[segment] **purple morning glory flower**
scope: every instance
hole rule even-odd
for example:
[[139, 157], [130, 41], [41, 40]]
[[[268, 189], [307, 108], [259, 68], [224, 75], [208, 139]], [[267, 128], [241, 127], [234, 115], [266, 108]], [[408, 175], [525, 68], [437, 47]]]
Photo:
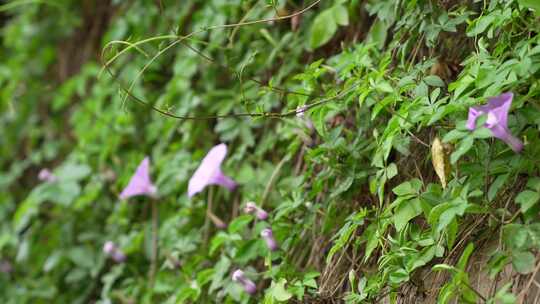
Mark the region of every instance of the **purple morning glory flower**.
[[261, 231], [261, 236], [265, 241], [267, 245], [267, 247], [272, 251], [274, 251], [278, 250], [279, 247], [275, 239], [274, 239], [272, 230], [270, 228], [266, 228]]
[[263, 209], [259, 207], [253, 202], [247, 202], [244, 208], [244, 212], [250, 214], [251, 214], [255, 213], [257, 218], [260, 220], [266, 220], [268, 217], [268, 213]]
[[493, 136], [502, 140], [506, 143], [516, 152], [520, 152], [523, 148], [523, 143], [517, 138], [513, 136], [508, 128], [507, 123], [508, 114], [513, 98], [513, 93], [509, 92], [489, 99], [486, 105], [471, 107], [468, 114], [467, 127], [470, 131], [475, 130], [478, 117], [482, 115], [487, 115], [487, 119], [484, 126], [492, 132]]
[[136, 170], [135, 174], [134, 174], [126, 187], [125, 187], [120, 195], [120, 199], [127, 199], [133, 196], [144, 195], [150, 196], [154, 196], [157, 192], [157, 188], [152, 183], [150, 179], [149, 170], [150, 162], [148, 157], [145, 157]]
[[116, 244], [115, 245], [112, 241], [108, 241], [104, 244], [103, 248], [103, 252], [117, 263], [121, 263], [125, 261], [126, 259], [126, 255], [118, 248]]
[[235, 189], [237, 185], [231, 178], [223, 174], [221, 170], [221, 165], [227, 153], [227, 146], [222, 143], [212, 148], [203, 159], [200, 165], [191, 178], [188, 185], [188, 195], [190, 198], [201, 191], [206, 187], [210, 185], [219, 185], [225, 187], [231, 191]]
[[45, 168], [44, 168], [42, 169], [41, 169], [38, 175], [38, 179], [41, 181], [48, 182], [54, 182], [58, 179], [57, 178], [49, 169]]
[[256, 286], [254, 282], [247, 278], [242, 270], [236, 270], [232, 275], [232, 280], [243, 285], [244, 289], [248, 294], [252, 295], [256, 293]]

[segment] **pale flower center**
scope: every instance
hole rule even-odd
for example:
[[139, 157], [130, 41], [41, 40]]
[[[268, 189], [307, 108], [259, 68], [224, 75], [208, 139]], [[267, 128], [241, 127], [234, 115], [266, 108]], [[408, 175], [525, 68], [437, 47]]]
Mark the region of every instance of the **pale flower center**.
[[498, 124], [499, 123], [499, 119], [496, 116], [496, 115], [491, 112], [488, 112], [487, 117], [486, 123], [486, 127], [490, 128]]

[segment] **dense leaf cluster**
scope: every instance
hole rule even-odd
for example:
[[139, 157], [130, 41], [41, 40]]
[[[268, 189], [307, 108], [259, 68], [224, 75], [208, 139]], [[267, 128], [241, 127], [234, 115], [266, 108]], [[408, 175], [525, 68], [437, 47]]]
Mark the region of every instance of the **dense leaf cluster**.
[[[81, 1], [71, 0], [37, 1], [12, 0], [0, 5], [0, 240], [0, 303], [276, 303], [280, 302], [415, 303], [495, 303], [536, 302], [540, 241], [540, 132], [540, 35], [540, 6], [533, 0], [462, 1], [454, 0], [334, 0], [314, 1], [242, 0]], [[479, 123], [475, 132], [465, 126], [469, 108], [507, 91], [515, 93], [507, 124], [514, 135], [524, 142], [524, 150], [517, 154]], [[223, 142], [230, 148], [222, 170], [239, 184], [234, 192], [214, 186], [188, 199], [187, 182], [209, 148]], [[118, 197], [143, 157], [152, 159], [152, 178], [157, 188], [158, 225], [155, 231], [149, 198], [140, 197], [122, 201]], [[257, 293], [251, 297], [230, 277], [237, 268], [257, 284]], [[111, 240], [128, 256], [124, 262], [114, 263], [101, 250]], [[271, 253], [259, 234], [269, 223], [281, 249]], [[268, 224], [242, 210], [252, 200], [269, 212]], [[154, 232], [159, 237], [156, 279], [150, 279]], [[43, 168], [51, 169], [55, 181], [42, 182], [37, 177]], [[214, 225], [216, 216], [228, 226], [224, 229]], [[224, 117], [187, 120], [174, 117]]]

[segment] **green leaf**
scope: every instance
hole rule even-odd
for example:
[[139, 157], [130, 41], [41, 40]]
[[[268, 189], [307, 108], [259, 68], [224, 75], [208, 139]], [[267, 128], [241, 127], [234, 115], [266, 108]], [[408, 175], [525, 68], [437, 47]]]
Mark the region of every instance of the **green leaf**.
[[325, 136], [327, 132], [326, 124], [327, 116], [329, 116], [329, 114], [331, 110], [328, 106], [322, 106], [312, 111], [313, 124], [316, 130], [321, 136]]
[[513, 252], [512, 255], [512, 262], [514, 269], [518, 272], [522, 274], [527, 274], [533, 271], [535, 264], [535, 257], [531, 252], [527, 251], [519, 251], [517, 252]]
[[529, 8], [534, 10], [536, 15], [539, 16], [540, 14], [540, 1], [536, 0], [519, 0], [519, 3], [525, 7]]
[[44, 272], [48, 272], [52, 270], [58, 265], [62, 258], [62, 255], [60, 251], [56, 251], [50, 255], [45, 262], [43, 266], [43, 270]]
[[444, 87], [445, 85], [444, 81], [439, 77], [435, 75], [430, 75], [426, 77], [425, 76], [424, 81], [427, 85], [438, 87]]
[[91, 169], [89, 166], [82, 164], [76, 164], [68, 163], [60, 168], [55, 174], [57, 175], [60, 180], [73, 180], [77, 181], [82, 179], [89, 175], [91, 173]]
[[236, 252], [235, 261], [243, 264], [255, 259], [262, 253], [263, 241], [259, 239], [253, 239], [247, 241], [240, 246]]
[[410, 220], [422, 213], [421, 203], [419, 199], [416, 198], [411, 200], [402, 202], [396, 209], [394, 212], [394, 224], [397, 231], [401, 231]]
[[395, 163], [390, 163], [387, 167], [385, 172], [386, 174], [386, 178], [389, 180], [396, 176], [398, 173], [398, 169]]
[[197, 274], [197, 281], [200, 286], [204, 286], [205, 285], [212, 280], [213, 274], [214, 276], [215, 270], [213, 269], [208, 269], [200, 271]]
[[288, 301], [292, 296], [292, 293], [288, 292], [285, 287], [286, 282], [287, 283], [286, 279], [282, 278], [276, 283], [272, 282], [269, 292], [272, 297], [276, 300], [280, 302]]
[[331, 9], [332, 11], [335, 22], [339, 25], [345, 26], [349, 25], [349, 17], [347, 9], [344, 5], [336, 5]]
[[361, 237], [367, 239], [365, 252], [364, 261], [366, 261], [370, 258], [372, 253], [376, 249], [379, 244], [379, 237], [384, 234], [389, 225], [386, 218], [381, 225], [381, 230], [379, 230], [379, 223], [374, 222], [374, 223], [369, 224]]
[[96, 266], [95, 265], [95, 261], [94, 261], [92, 252], [87, 248], [81, 247], [75, 247], [70, 250], [69, 250], [67, 255], [72, 262], [76, 265], [80, 266], [84, 268], [91, 269]]
[[540, 178], [536, 177], [532, 177], [534, 178], [529, 178], [529, 180], [527, 182], [527, 187], [537, 192], [540, 192]]
[[412, 180], [404, 182], [401, 184], [397, 186], [392, 189], [392, 192], [398, 196], [416, 195], [420, 189], [422, 185], [422, 182], [418, 179], [412, 179]]
[[506, 304], [513, 304], [517, 303], [517, 298], [509, 291], [513, 284], [510, 282], [506, 284], [501, 288], [500, 287], [494, 297], [495, 301], [495, 303]]
[[310, 45], [311, 49], [315, 49], [329, 42], [337, 30], [337, 25], [334, 19], [334, 15], [333, 10], [329, 9], [322, 12], [315, 18], [311, 27], [310, 41]]
[[472, 148], [474, 141], [474, 137], [471, 136], [467, 136], [466, 138], [461, 141], [458, 147], [451, 155], [450, 159], [452, 164], [454, 164], [466, 153]]
[[351, 186], [354, 180], [355, 179], [351, 176], [347, 176], [344, 180], [340, 181], [338, 184], [331, 193], [330, 196], [330, 198], [334, 198], [338, 196], [340, 194], [348, 190]]
[[236, 217], [229, 225], [228, 229], [229, 233], [235, 233], [239, 231], [244, 229], [253, 219], [254, 218], [250, 215], [243, 215]]
[[482, 33], [486, 30], [488, 26], [492, 24], [493, 21], [495, 21], [495, 16], [489, 14], [481, 17], [475, 20], [467, 30], [467, 36], [471, 37], [474, 36], [478, 35]]
[[330, 249], [326, 259], [327, 263], [331, 261], [334, 254], [347, 245], [352, 235], [360, 225], [364, 224], [364, 219], [365, 213], [355, 213], [350, 216], [340, 230], [336, 234], [334, 237], [335, 239], [334, 244]]
[[367, 39], [366, 39], [368, 43], [375, 43], [379, 49], [383, 47], [387, 36], [387, 30], [389, 25], [384, 21], [381, 20], [377, 18], [377, 19], [373, 24], [370, 29]]
[[449, 249], [452, 249], [455, 242], [456, 241], [459, 230], [459, 226], [457, 220], [454, 218], [448, 225], [446, 230], [447, 240], [447, 245]]
[[472, 136], [477, 139], [484, 139], [493, 137], [493, 133], [487, 128], [483, 127], [478, 127], [473, 131]]
[[397, 285], [401, 283], [409, 280], [409, 275], [405, 269], [398, 269], [394, 271], [391, 271], [390, 274], [389, 279], [390, 283]]
[[224, 244], [229, 240], [229, 235], [221, 231], [220, 230], [217, 235], [213, 237], [210, 244], [209, 253], [210, 255], [214, 255], [215, 252]]
[[506, 245], [512, 250], [517, 250], [524, 249], [527, 241], [528, 236], [528, 232], [523, 225], [517, 224], [509, 224], [503, 227], [503, 239]]
[[448, 271], [455, 272], [456, 270], [456, 268], [452, 266], [445, 264], [436, 264], [438, 265], [434, 265], [432, 268], [433, 271]]
[[515, 200], [521, 207], [521, 212], [524, 213], [537, 204], [540, 198], [540, 194], [537, 192], [529, 190], [525, 190], [518, 194]]
[[536, 248], [540, 248], [540, 223], [536, 223], [528, 225], [528, 233], [531, 240], [532, 241], [530, 245], [536, 247]]
[[469, 243], [463, 252], [456, 265], [456, 269], [457, 268], [463, 271], [465, 270], [469, 259], [474, 250], [474, 245], [473, 243]]
[[[22, 202], [17, 208], [12, 221], [15, 231], [19, 231], [24, 228], [30, 222], [32, 218], [38, 214], [40, 204], [42, 203], [42, 200], [37, 197], [31, 194], [27, 199]], [[38, 190], [36, 188], [34, 191]]]
[[210, 293], [211, 292], [217, 289], [221, 286], [225, 276], [229, 274], [229, 270], [231, 267], [231, 262], [227, 257], [223, 256], [222, 255], [220, 259], [214, 266], [214, 273], [212, 277], [212, 282], [209, 288]]
[[442, 212], [438, 220], [437, 231], [439, 232], [446, 228], [458, 215], [461, 216], [464, 214], [468, 206], [467, 201], [458, 200], [454, 203], [452, 203], [452, 207], [449, 208]]
[[316, 280], [312, 278], [308, 279], [304, 279], [302, 282], [303, 285], [314, 289], [318, 288], [318, 285]]
[[88, 271], [82, 268], [72, 268], [67, 274], [64, 278], [65, 282], [69, 284], [73, 284], [77, 282], [79, 282], [86, 278], [88, 275]]
[[504, 175], [499, 175], [491, 185], [488, 192], [488, 199], [489, 201], [493, 201], [501, 187], [505, 184], [509, 176], [509, 174], [502, 174]]
[[446, 143], [448, 142], [452, 142], [462, 138], [466, 136], [470, 132], [463, 131], [456, 129], [455, 129], [445, 134], [445, 135], [442, 140], [442, 141]]
[[[376, 84], [376, 89], [380, 90], [381, 92], [390, 93], [394, 92], [394, 89], [390, 83], [386, 81], [381, 81]], [[394, 98], [389, 98], [386, 103], [387, 104], [394, 101]]]

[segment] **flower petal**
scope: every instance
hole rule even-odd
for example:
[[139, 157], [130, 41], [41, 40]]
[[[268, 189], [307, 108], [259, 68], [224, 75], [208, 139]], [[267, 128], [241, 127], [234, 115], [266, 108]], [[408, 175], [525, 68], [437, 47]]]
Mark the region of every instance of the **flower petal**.
[[496, 125], [491, 128], [490, 129], [493, 134], [493, 136], [497, 138], [502, 140], [510, 146], [513, 151], [519, 153], [523, 148], [523, 142], [519, 139], [511, 134], [510, 130], [506, 128], [504, 128], [500, 125]]
[[222, 174], [220, 167], [227, 153], [227, 146], [222, 143], [212, 148], [203, 159], [200, 165], [191, 178], [188, 184], [188, 195], [190, 198], [203, 190], [206, 186], [214, 184], [223, 186], [232, 191], [236, 186], [236, 183], [230, 178]]
[[149, 172], [149, 158], [145, 157], [138, 167], [135, 173], [130, 180], [127, 186], [125, 187], [120, 195], [120, 199], [125, 199], [129, 198], [133, 196], [142, 195], [148, 195], [150, 196], [156, 194], [156, 187], [152, 183], [150, 179]]

